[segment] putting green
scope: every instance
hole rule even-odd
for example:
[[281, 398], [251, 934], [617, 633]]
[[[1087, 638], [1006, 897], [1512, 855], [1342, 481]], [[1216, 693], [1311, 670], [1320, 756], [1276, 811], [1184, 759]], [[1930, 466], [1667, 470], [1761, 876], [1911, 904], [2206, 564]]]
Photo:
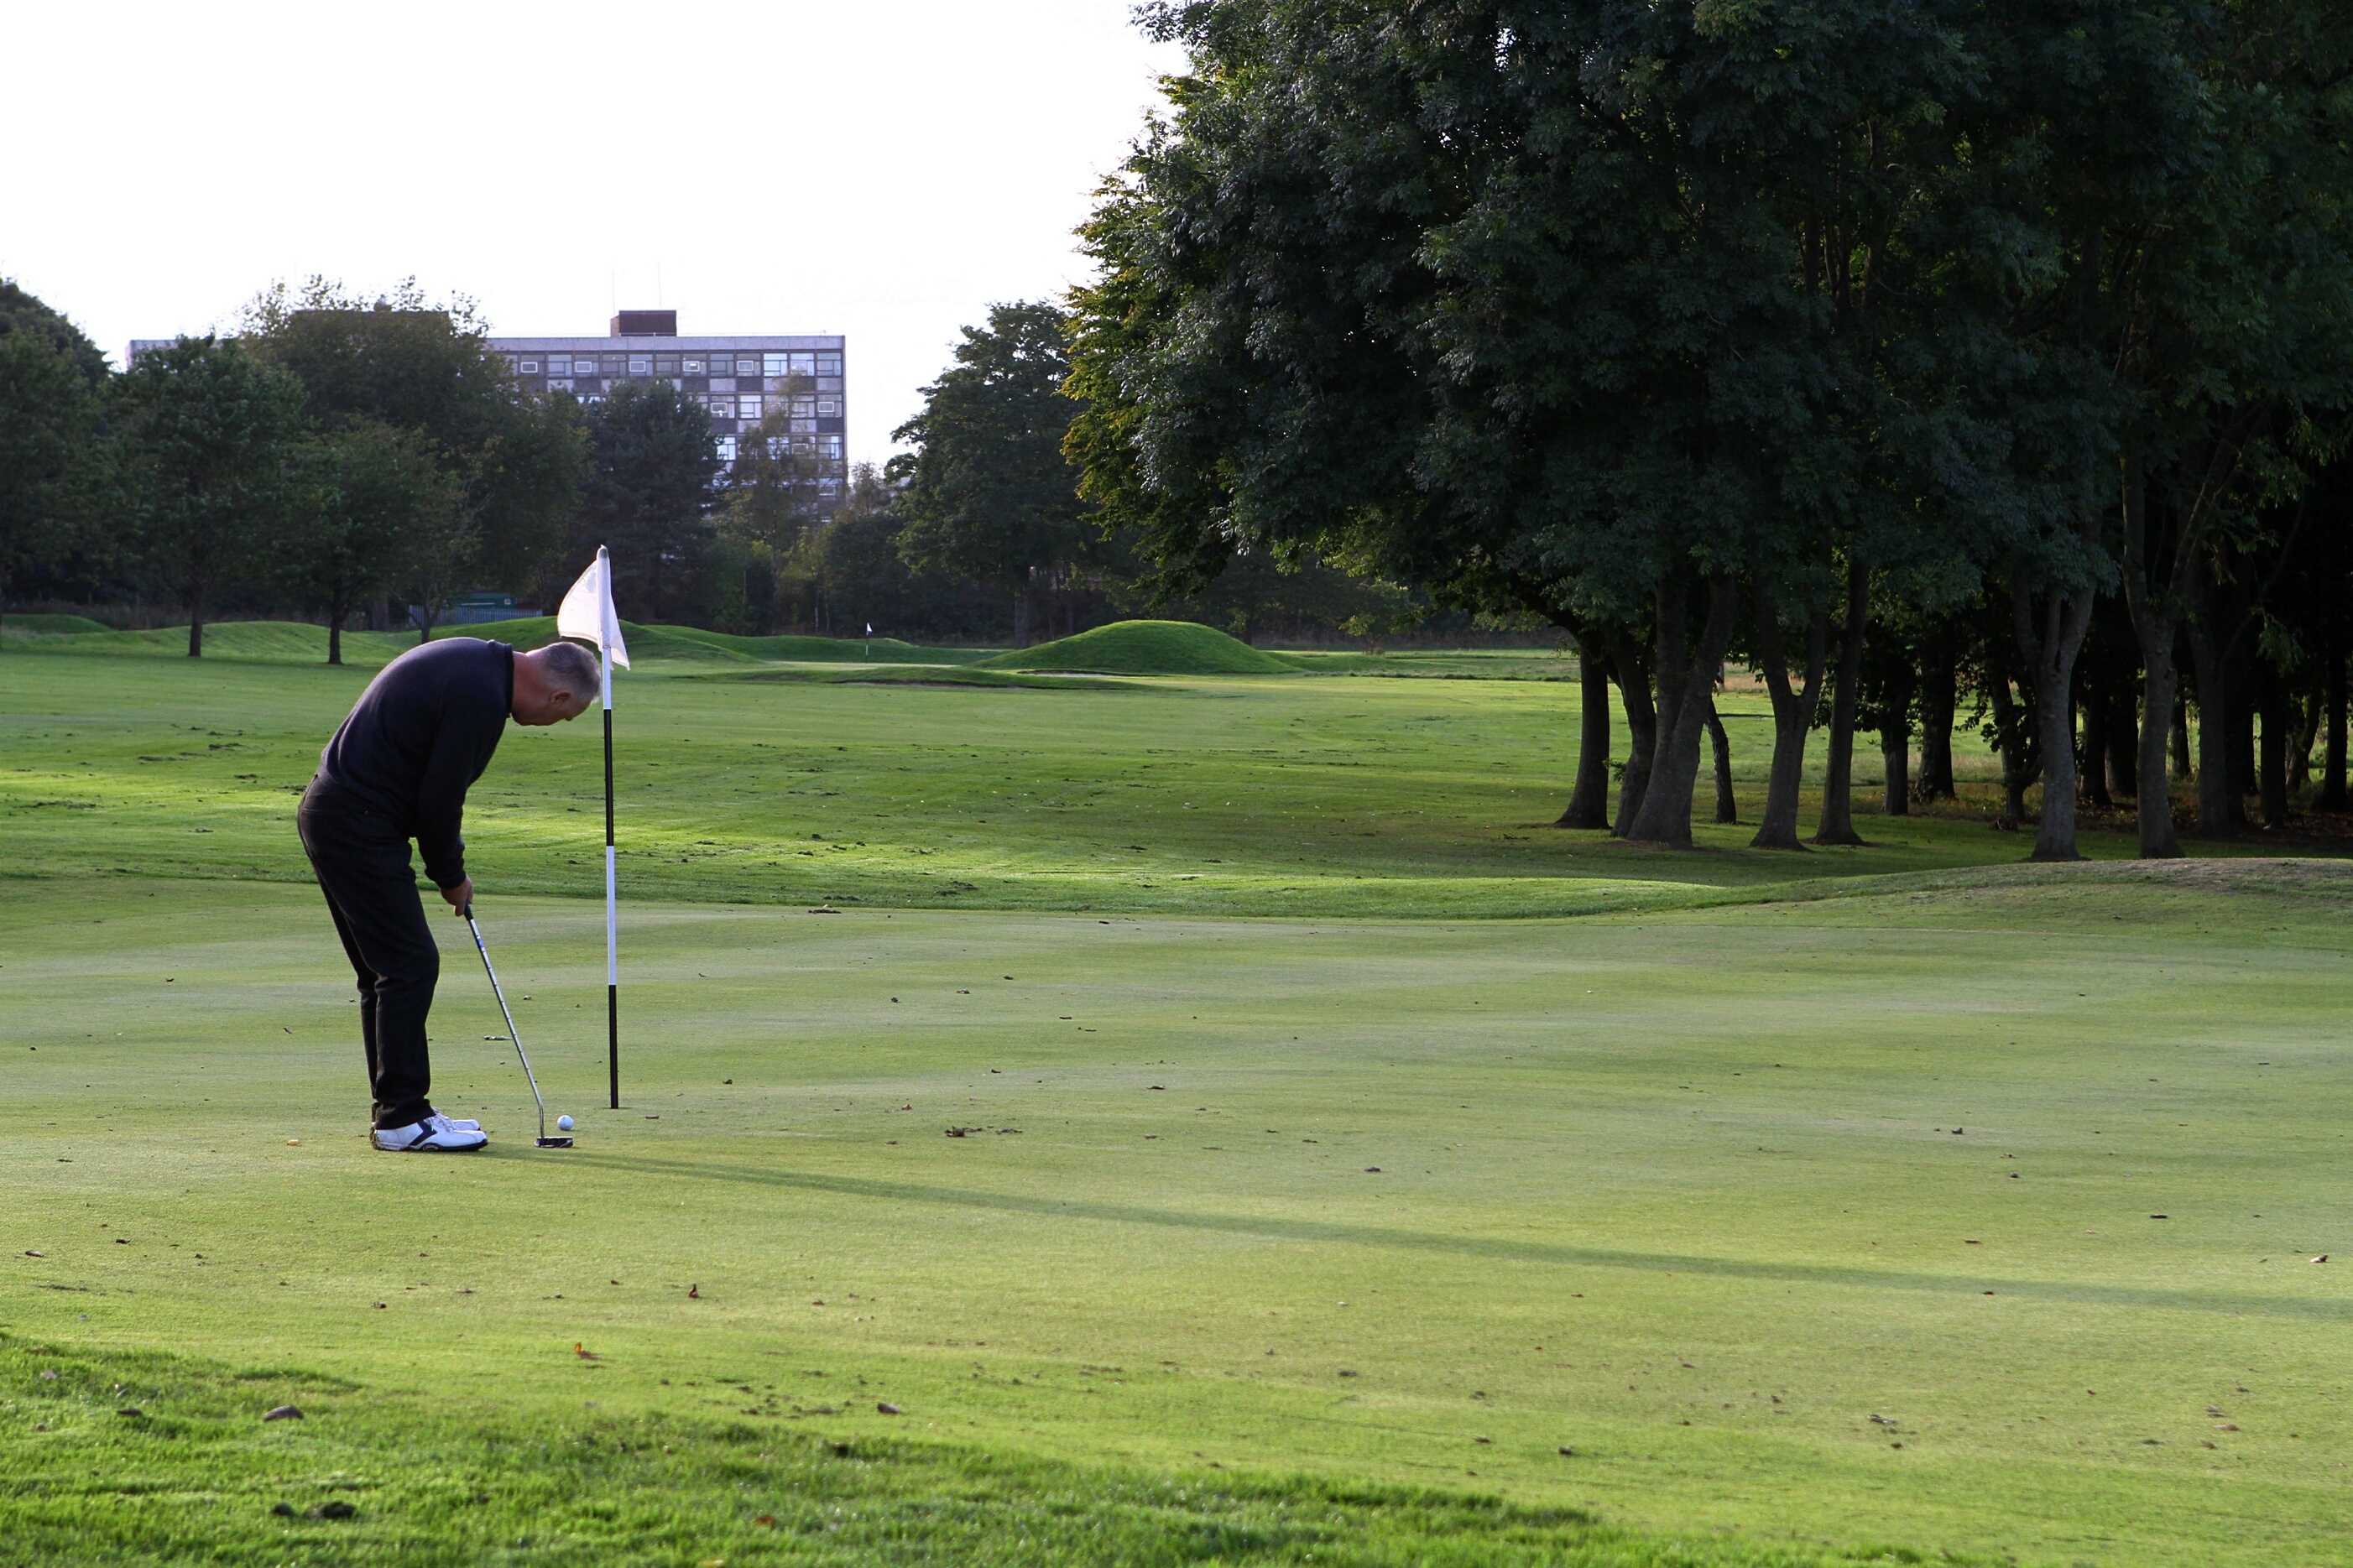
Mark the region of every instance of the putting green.
[[2353, 1312], [2336, 1268], [2306, 1260], [2343, 1245], [2342, 923], [2353, 885], [2331, 866], [2008, 874], [1952, 892], [1566, 922], [1289, 922], [639, 905], [629, 911], [628, 1109], [602, 1110], [600, 925], [593, 903], [501, 900], [484, 913], [553, 1107], [583, 1117], [579, 1150], [530, 1151], [527, 1098], [459, 923], [447, 919], [438, 1099], [499, 1135], [489, 1157], [434, 1160], [370, 1153], [340, 962], [313, 892], [203, 881], [20, 882], [0, 915], [4, 948], [0, 1301], [14, 1334], [331, 1373], [367, 1388], [466, 1388], [543, 1420], [652, 1412], [1173, 1470], [1308, 1471], [1580, 1506], [1639, 1528], [2118, 1563], [2341, 1562], [2348, 1518], [2341, 1385]]

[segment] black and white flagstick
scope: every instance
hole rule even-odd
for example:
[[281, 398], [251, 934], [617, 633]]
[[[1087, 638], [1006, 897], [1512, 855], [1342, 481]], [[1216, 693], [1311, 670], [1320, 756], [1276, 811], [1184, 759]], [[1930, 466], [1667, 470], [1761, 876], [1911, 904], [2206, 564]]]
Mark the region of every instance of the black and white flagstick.
[[617, 945], [611, 647], [607, 645], [600, 646], [604, 743], [605, 821], [606, 840], [605, 859], [607, 929], [608, 1031], [608, 1079], [610, 1109], [619, 1110], [618, 1033], [617, 1028]]

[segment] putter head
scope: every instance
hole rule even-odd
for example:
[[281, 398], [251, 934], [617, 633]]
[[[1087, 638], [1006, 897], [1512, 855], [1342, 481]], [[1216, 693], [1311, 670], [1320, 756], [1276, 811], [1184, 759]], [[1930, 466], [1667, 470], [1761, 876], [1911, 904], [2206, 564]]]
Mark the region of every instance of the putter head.
[[568, 1136], [558, 1136], [549, 1137], [543, 1136], [536, 1139], [536, 1146], [542, 1148], [570, 1148], [574, 1146], [574, 1140]]

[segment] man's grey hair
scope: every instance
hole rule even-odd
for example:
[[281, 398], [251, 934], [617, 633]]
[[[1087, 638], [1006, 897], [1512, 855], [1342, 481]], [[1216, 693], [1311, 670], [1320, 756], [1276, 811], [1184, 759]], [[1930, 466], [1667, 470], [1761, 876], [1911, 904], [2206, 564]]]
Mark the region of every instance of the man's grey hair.
[[597, 657], [577, 643], [558, 640], [540, 651], [548, 672], [566, 686], [577, 697], [594, 697], [600, 692], [600, 670]]

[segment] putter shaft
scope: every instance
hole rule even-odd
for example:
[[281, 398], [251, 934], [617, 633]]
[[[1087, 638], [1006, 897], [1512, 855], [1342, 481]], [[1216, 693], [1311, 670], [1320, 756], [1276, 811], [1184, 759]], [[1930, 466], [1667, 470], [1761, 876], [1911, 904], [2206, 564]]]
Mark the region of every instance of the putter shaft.
[[488, 954], [486, 946], [470, 902], [464, 906], [462, 912], [468, 923], [509, 1030], [509, 1037], [525, 1071], [537, 1107], [539, 1140], [543, 1144], [547, 1142], [544, 1105], [501, 987]]

